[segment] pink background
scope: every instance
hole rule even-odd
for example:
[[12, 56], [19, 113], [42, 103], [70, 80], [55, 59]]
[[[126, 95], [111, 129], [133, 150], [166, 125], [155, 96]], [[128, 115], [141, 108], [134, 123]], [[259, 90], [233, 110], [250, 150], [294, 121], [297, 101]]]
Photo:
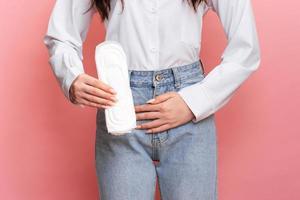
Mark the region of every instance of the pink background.
[[[42, 42], [54, 0], [42, 1], [26, 0], [28, 1], [0, 1], [1, 14], [0, 61], [1, 69], [0, 90], [1, 94], [0, 113], [0, 200], [96, 200], [98, 194], [94, 164], [95, 114], [96, 109], [75, 107], [66, 101], [47, 63], [48, 57], [46, 49]], [[299, 119], [300, 85], [299, 70], [300, 33], [299, 14], [296, 14], [300, 5], [296, 0], [287, 1], [253, 0], [262, 53], [262, 62], [260, 68], [238, 91], [230, 102], [216, 114], [217, 121], [219, 152], [219, 200], [300, 200], [300, 147], [299, 143], [300, 137]], [[219, 58], [226, 44], [226, 39], [216, 15], [210, 12], [205, 18], [203, 33], [203, 51], [201, 55], [207, 71], [211, 69], [219, 62]], [[93, 58], [95, 45], [103, 40], [104, 33], [98, 17], [95, 16], [84, 49], [86, 73], [96, 76]]]

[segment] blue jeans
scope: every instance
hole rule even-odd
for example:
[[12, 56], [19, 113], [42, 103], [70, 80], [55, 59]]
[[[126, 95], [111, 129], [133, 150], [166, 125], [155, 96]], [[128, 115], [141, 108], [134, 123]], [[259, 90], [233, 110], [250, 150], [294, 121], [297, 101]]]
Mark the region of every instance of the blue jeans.
[[[157, 177], [162, 200], [217, 200], [217, 147], [215, 122], [213, 114], [195, 124], [191, 121], [180, 126], [158, 133], [150, 134], [144, 132], [147, 130], [136, 129], [130, 133], [120, 136], [116, 136], [108, 133], [105, 124], [105, 114], [103, 109], [97, 109], [97, 116], [96, 139], [95, 149], [96, 169], [101, 200], [153, 200], [155, 196], [156, 177]], [[145, 71], [129, 70], [130, 84], [134, 101], [134, 105], [145, 104], [149, 99], [167, 92], [174, 91], [178, 91], [183, 88], [201, 81], [204, 77], [202, 63], [199, 61], [186, 65], [174, 67], [167, 69], [152, 71]], [[151, 120], [138, 120], [137, 124], [144, 123]]]

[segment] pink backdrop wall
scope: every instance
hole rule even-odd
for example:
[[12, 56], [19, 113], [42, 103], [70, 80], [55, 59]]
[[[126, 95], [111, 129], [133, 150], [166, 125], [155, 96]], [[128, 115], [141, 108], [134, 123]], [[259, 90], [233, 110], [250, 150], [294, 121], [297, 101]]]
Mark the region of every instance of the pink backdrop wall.
[[[42, 1], [26, 0], [28, 1], [0, 1], [1, 14], [0, 51], [1, 78], [0, 84], [0, 200], [96, 200], [98, 194], [94, 164], [95, 114], [95, 109], [89, 108], [81, 109], [68, 103], [60, 90], [47, 62], [48, 56], [42, 40], [54, 0]], [[300, 4], [297, 0], [287, 1], [253, 0], [262, 51], [262, 61], [260, 69], [242, 86], [230, 102], [216, 114], [217, 121], [219, 152], [219, 200], [300, 200], [300, 144], [299, 112], [300, 92], [299, 66], [300, 34], [299, 14], [296, 14]], [[211, 11], [205, 18], [203, 41], [203, 51], [201, 55], [207, 70], [211, 70], [219, 61], [219, 57], [226, 44], [225, 36], [216, 16]], [[104, 39], [103, 29], [98, 18], [95, 17], [84, 47], [85, 69], [88, 74], [96, 76], [93, 55], [95, 45]]]

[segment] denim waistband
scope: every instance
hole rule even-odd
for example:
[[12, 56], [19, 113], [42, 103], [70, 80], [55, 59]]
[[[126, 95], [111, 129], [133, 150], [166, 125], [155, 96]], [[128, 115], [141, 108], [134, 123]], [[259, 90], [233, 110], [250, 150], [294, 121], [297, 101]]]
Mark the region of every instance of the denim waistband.
[[168, 69], [156, 70], [143, 71], [137, 70], [128, 70], [128, 73], [131, 87], [132, 86], [138, 86], [142, 87], [161, 85], [175, 84], [175, 87], [179, 87], [181, 82], [183, 82], [188, 79], [190, 79], [194, 77], [199, 77], [200, 75], [204, 75], [204, 70], [203, 65], [200, 59], [192, 63], [185, 65], [167, 68]]

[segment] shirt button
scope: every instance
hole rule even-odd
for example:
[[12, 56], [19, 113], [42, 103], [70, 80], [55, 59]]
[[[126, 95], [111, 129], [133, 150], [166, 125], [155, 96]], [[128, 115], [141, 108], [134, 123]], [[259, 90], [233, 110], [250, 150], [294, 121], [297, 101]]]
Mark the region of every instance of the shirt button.
[[157, 52], [157, 49], [154, 47], [153, 46], [150, 50], [153, 52]]
[[156, 8], [154, 7], [152, 7], [151, 10], [152, 13], [156, 13]]

